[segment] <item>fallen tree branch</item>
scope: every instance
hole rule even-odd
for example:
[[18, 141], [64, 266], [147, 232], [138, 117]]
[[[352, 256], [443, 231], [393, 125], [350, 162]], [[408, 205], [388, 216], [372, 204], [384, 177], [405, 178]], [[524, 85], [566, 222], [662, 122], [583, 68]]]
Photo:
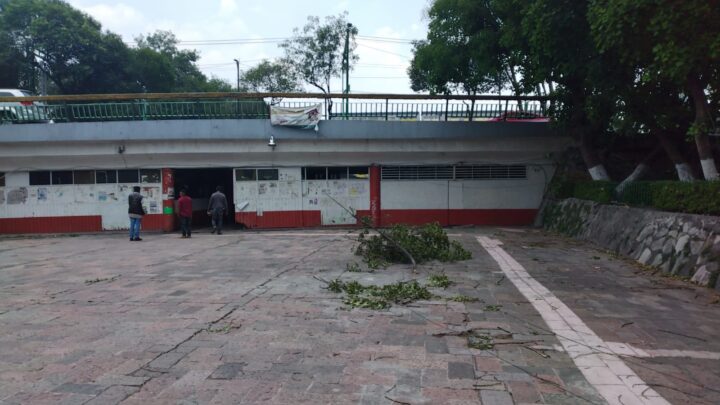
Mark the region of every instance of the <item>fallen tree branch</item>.
[[664, 330], [658, 329], [659, 332], [662, 332], [675, 335], [684, 337], [697, 340], [704, 342], [708, 342], [705, 339], [689, 335], [686, 335], [681, 333], [673, 332], [668, 330]]
[[372, 229], [377, 232], [385, 239], [399, 249], [408, 259], [411, 262], [413, 271], [416, 270], [417, 266], [416, 262], [412, 255], [405, 248], [392, 238], [388, 234], [382, 230], [374, 226], [368, 221], [360, 217], [357, 213], [352, 210], [348, 208], [338, 201], [333, 197], [326, 192], [324, 192], [325, 195], [351, 215], [354, 218], [365, 226]]

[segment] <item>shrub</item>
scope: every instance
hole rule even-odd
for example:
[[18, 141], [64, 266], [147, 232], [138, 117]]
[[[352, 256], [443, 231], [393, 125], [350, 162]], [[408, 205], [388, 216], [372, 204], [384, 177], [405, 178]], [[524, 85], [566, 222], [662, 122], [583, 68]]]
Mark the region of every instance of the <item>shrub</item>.
[[613, 201], [633, 206], [650, 207], [661, 210], [697, 214], [720, 215], [720, 181], [696, 181], [692, 182], [664, 181], [634, 182], [627, 186], [622, 195], [614, 197], [613, 193], [616, 183], [599, 181], [587, 181], [585, 182], [576, 182], [572, 188], [571, 197], [603, 203], [609, 203]]

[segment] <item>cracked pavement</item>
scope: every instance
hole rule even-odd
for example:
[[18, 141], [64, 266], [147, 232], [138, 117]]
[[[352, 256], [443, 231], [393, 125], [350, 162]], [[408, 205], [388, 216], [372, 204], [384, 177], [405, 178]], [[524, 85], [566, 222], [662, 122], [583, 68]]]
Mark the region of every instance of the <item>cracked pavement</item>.
[[[476, 236], [493, 236], [539, 282], [549, 289], [600, 337], [627, 351], [623, 361], [645, 382], [671, 403], [720, 403], [720, 367], [714, 354], [720, 353], [720, 321], [716, 316], [718, 297], [712, 291], [655, 275], [582, 243], [527, 229], [480, 228], [447, 230], [473, 254], [473, 259], [457, 263], [420, 265], [415, 275], [405, 266], [394, 266], [375, 272], [346, 273], [346, 263], [361, 261], [352, 254], [353, 241], [346, 230], [231, 232], [219, 236], [196, 232], [190, 240], [171, 234], [145, 234], [143, 243], [130, 243], [120, 234], [0, 239], [0, 404], [292, 403], [422, 403], [547, 404], [606, 403], [592, 381], [588, 381], [539, 313], [505, 276], [491, 256], [477, 243]], [[454, 283], [447, 290], [431, 289], [439, 298], [380, 311], [343, 308], [342, 296], [325, 290], [317, 277], [327, 280], [339, 277], [371, 285], [412, 279], [425, 280], [428, 275], [444, 271]], [[468, 347], [468, 333], [491, 338], [493, 349], [481, 350]], [[444, 299], [460, 294], [475, 298], [477, 302], [455, 302]]]

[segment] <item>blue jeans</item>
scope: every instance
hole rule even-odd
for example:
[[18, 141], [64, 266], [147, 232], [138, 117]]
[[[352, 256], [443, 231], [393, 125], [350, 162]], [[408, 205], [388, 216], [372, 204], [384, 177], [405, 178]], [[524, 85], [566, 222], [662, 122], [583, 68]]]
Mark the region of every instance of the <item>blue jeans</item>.
[[130, 239], [134, 239], [139, 238], [141, 223], [142, 218], [132, 218], [131, 216], [130, 220], [130, 224], [129, 235]]

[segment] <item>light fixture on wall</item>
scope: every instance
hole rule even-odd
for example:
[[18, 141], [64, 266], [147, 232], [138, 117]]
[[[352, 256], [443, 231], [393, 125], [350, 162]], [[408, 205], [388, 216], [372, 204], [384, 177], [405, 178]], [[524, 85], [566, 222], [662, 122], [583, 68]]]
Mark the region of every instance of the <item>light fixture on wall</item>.
[[274, 136], [271, 135], [269, 139], [268, 146], [271, 147], [274, 151], [274, 149], [277, 145], [277, 144], [274, 139]]

